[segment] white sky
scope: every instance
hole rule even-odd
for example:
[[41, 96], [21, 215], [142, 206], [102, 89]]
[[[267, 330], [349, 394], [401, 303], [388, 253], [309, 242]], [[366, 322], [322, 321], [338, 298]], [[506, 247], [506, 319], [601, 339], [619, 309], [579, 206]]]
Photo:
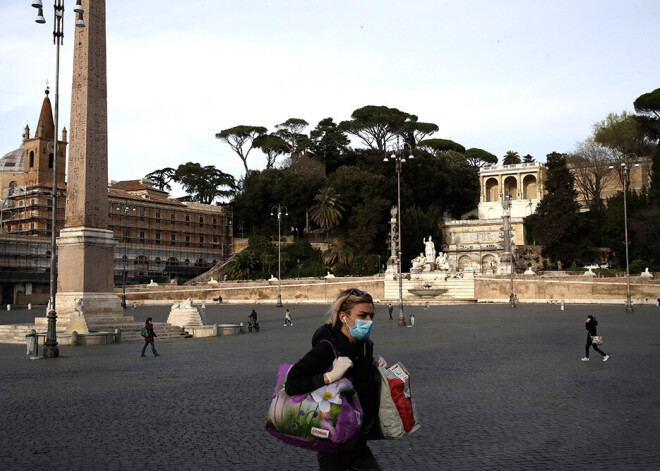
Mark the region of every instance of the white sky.
[[[291, 117], [306, 119], [312, 129], [322, 118], [331, 117], [337, 122], [348, 119], [353, 110], [366, 105], [385, 105], [418, 115], [420, 121], [435, 122], [441, 130], [432, 137], [451, 139], [467, 147], [480, 147], [501, 157], [509, 149], [543, 160], [550, 151], [567, 152], [591, 134], [591, 126], [611, 112], [632, 111], [634, 98], [660, 87], [660, 2], [656, 0], [565, 0], [361, 1], [274, 0], [270, 1], [185, 0], [107, 0], [107, 26], [109, 145], [109, 179], [137, 179], [156, 169], [192, 161], [215, 166], [240, 178], [243, 165], [227, 145], [215, 139], [215, 132], [240, 124], [261, 125], [269, 129]], [[25, 124], [36, 127], [46, 79], [54, 90], [55, 47], [52, 43], [52, 2], [44, 0], [47, 25], [34, 24], [36, 13], [28, 1], [0, 0], [0, 156], [18, 147]], [[62, 50], [60, 81], [60, 127], [69, 127], [72, 64], [73, 0], [67, 0], [65, 41]], [[250, 154], [249, 168], [264, 168], [266, 159], [256, 151]]]

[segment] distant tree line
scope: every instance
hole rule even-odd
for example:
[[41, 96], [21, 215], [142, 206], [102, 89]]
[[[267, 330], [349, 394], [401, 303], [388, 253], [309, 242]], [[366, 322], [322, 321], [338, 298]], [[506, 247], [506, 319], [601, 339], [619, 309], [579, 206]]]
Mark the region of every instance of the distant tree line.
[[[249, 237], [249, 247], [235, 258], [230, 273], [231, 278], [265, 278], [277, 270], [277, 218], [270, 213], [275, 205], [287, 206], [282, 218], [282, 236], [291, 236], [297, 242], [282, 248], [283, 277], [324, 275], [328, 269], [337, 275], [370, 275], [379, 271], [388, 258], [390, 209], [397, 204], [397, 173], [391, 154], [406, 158], [401, 170], [402, 244], [404, 268], [419, 252], [422, 239], [429, 235], [441, 242], [445, 216], [457, 218], [475, 209], [479, 199], [478, 168], [498, 163], [498, 157], [483, 149], [466, 147], [449, 139], [433, 137], [439, 130], [437, 125], [419, 121], [416, 115], [384, 106], [365, 106], [354, 111], [350, 120], [337, 123], [330, 117], [322, 120], [312, 129], [304, 119], [291, 118], [275, 126], [273, 133], [263, 126], [241, 125], [219, 131], [215, 137], [230, 146], [244, 166], [245, 174], [238, 182], [214, 167], [188, 163], [175, 169], [160, 169], [148, 175], [163, 190], [173, 180], [183, 185], [191, 200], [209, 203], [224, 196], [234, 208], [234, 234]], [[594, 126], [594, 134], [569, 154], [553, 152], [547, 156], [546, 196], [535, 214], [526, 219], [529, 242], [545, 246], [544, 255], [565, 268], [590, 260], [590, 247], [611, 247], [620, 260], [623, 237], [621, 194], [605, 202], [599, 195], [604, 185], [602, 166], [612, 161], [650, 154], [658, 162], [659, 90], [641, 96], [635, 102], [636, 114], [614, 114]], [[650, 264], [660, 264], [659, 177], [654, 173], [650, 191], [629, 195], [628, 205], [631, 259]], [[583, 179], [575, 172], [568, 172], [567, 164], [575, 165], [579, 160], [603, 162]], [[504, 165], [533, 162], [535, 157], [509, 150], [503, 157]], [[584, 187], [590, 204], [588, 213], [580, 212], [574, 184], [579, 188]], [[266, 167], [260, 171], [249, 166], [255, 148], [266, 156]], [[329, 243], [323, 253], [311, 247], [310, 240]]]

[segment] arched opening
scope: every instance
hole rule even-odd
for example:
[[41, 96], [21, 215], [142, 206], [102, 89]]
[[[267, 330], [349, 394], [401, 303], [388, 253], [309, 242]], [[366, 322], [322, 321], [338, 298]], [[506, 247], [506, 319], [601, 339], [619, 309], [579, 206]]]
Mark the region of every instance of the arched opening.
[[9, 183], [8, 190], [8, 196], [10, 196], [14, 195], [17, 185], [18, 184], [14, 181], [12, 181]]
[[34, 151], [30, 151], [29, 158], [29, 167], [32, 168], [34, 167]]
[[537, 180], [535, 175], [526, 175], [523, 179], [523, 199], [537, 199]]
[[490, 178], [486, 181], [485, 186], [486, 198], [486, 202], [493, 202], [498, 201], [499, 197], [499, 186], [498, 182], [496, 178]]
[[471, 257], [467, 255], [464, 255], [459, 258], [458, 263], [458, 269], [459, 271], [463, 271], [465, 270], [466, 266], [471, 265]]
[[482, 273], [489, 274], [496, 274], [497, 270], [497, 260], [493, 255], [489, 254], [482, 258], [481, 265]]
[[54, 155], [55, 154], [51, 153], [49, 155], [49, 168], [53, 168], [54, 164]]
[[510, 195], [511, 200], [519, 199], [518, 194], [518, 186], [516, 178], [513, 176], [509, 176], [505, 178], [503, 185], [504, 192], [503, 196]]

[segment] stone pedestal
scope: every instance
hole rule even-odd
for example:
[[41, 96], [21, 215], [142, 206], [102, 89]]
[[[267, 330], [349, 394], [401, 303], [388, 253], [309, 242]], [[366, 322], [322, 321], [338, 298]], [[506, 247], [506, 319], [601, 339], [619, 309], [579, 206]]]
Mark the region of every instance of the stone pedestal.
[[193, 305], [192, 300], [188, 299], [187, 301], [180, 303], [174, 304], [171, 309], [167, 322], [168, 324], [175, 325], [180, 327], [201, 326], [205, 325], [205, 317], [203, 311], [199, 309], [199, 307]]
[[133, 321], [132, 316], [125, 316], [119, 298], [114, 292], [114, 266], [113, 253], [116, 242], [111, 231], [86, 227], [63, 228], [57, 241], [58, 249], [58, 290], [56, 296], [56, 310], [59, 321], [65, 326], [74, 310], [76, 299], [82, 299], [85, 309], [85, 317], [89, 326], [128, 323]]

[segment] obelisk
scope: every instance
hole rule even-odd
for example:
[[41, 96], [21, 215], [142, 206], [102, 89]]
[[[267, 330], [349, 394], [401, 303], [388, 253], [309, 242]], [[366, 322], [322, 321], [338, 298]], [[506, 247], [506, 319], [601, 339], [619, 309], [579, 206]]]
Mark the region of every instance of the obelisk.
[[65, 224], [57, 241], [58, 251], [58, 288], [56, 298], [57, 312], [62, 324], [66, 325], [74, 309], [75, 301], [78, 297], [83, 300], [85, 318], [90, 328], [97, 325], [132, 322], [132, 317], [124, 316], [119, 298], [114, 293], [114, 248], [116, 244], [112, 231], [108, 230], [108, 164], [105, 0], [83, 0], [82, 4], [85, 10], [86, 28], [77, 28], [75, 33], [68, 169]]

